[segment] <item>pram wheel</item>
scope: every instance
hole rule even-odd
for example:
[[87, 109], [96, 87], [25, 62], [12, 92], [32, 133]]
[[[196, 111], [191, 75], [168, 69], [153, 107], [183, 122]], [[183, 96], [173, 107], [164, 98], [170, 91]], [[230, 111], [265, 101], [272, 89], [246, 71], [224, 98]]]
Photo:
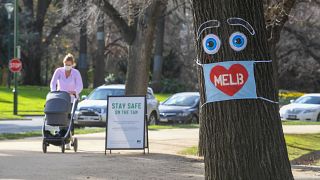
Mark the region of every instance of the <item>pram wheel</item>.
[[77, 138], [74, 138], [73, 145], [74, 152], [77, 152], [78, 146], [78, 142]]
[[47, 151], [47, 144], [45, 140], [43, 140], [42, 145], [43, 154], [44, 153], [48, 152]]
[[64, 153], [65, 151], [65, 143], [66, 142], [62, 141], [61, 146], [61, 152]]

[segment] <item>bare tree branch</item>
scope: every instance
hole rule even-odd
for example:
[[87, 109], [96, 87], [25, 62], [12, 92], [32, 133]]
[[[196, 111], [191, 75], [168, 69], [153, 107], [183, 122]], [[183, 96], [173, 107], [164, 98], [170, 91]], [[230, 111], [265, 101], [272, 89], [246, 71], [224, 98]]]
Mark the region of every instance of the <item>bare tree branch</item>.
[[284, 0], [274, 4], [269, 7], [268, 8], [265, 13], [266, 23], [269, 35], [269, 41], [275, 44], [279, 41], [280, 37], [280, 33], [283, 28], [284, 24], [288, 21], [289, 17], [289, 15], [296, 2], [296, 0]]
[[129, 44], [130, 44], [134, 41], [135, 35], [135, 30], [133, 27], [135, 26], [129, 26], [126, 21], [122, 18], [119, 12], [110, 4], [108, 0], [100, 0], [104, 2], [102, 3], [99, 1], [92, 1], [96, 4], [95, 5], [99, 7], [103, 4], [103, 7], [100, 9], [105, 13], [106, 13], [113, 22], [116, 25], [125, 41]]
[[35, 26], [37, 31], [41, 34], [42, 34], [44, 23], [45, 17], [49, 6], [51, 2], [51, 0], [39, 0], [37, 6], [36, 23], [36, 25]]
[[303, 48], [306, 52], [309, 55], [316, 61], [320, 64], [320, 56], [313, 51], [312, 51], [310, 47], [318, 47], [320, 44], [312, 44], [311, 46], [310, 42], [309, 44], [310, 40], [301, 35], [299, 32], [291, 28], [289, 28], [285, 26], [284, 27], [283, 29], [288, 32], [294, 35], [297, 39], [298, 40], [300, 41]]
[[74, 17], [74, 13], [72, 13], [62, 19], [59, 23], [58, 23], [52, 28], [50, 33], [45, 39], [44, 45], [46, 46], [50, 45], [53, 39], [61, 30], [61, 29], [69, 23], [71, 22], [71, 18]]

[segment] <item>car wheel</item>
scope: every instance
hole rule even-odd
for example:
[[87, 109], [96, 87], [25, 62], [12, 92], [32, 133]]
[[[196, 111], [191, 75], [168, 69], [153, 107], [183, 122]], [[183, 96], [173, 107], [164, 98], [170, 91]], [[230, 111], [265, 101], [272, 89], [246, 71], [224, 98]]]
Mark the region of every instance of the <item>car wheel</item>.
[[195, 115], [193, 115], [191, 119], [191, 123], [194, 124], [199, 124], [198, 117]]
[[319, 113], [316, 120], [318, 122], [320, 122], [320, 113]]
[[149, 125], [153, 125], [157, 124], [157, 116], [155, 112], [152, 112], [149, 117], [148, 122]]

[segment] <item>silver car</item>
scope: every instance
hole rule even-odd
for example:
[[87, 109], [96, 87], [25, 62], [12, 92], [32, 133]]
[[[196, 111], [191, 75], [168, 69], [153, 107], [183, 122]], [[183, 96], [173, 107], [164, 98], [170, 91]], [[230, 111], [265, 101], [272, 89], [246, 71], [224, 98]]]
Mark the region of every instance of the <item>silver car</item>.
[[[106, 126], [107, 106], [107, 96], [121, 96], [125, 95], [125, 85], [103, 85], [99, 87], [92, 91], [88, 97], [84, 97], [84, 100], [79, 103], [75, 113], [74, 122], [76, 127], [82, 127], [86, 126], [91, 127], [101, 127]], [[156, 124], [160, 118], [159, 111], [159, 103], [156, 99], [154, 95], [153, 90], [149, 87], [147, 91], [147, 96], [146, 94], [147, 102], [147, 110], [148, 124]]]

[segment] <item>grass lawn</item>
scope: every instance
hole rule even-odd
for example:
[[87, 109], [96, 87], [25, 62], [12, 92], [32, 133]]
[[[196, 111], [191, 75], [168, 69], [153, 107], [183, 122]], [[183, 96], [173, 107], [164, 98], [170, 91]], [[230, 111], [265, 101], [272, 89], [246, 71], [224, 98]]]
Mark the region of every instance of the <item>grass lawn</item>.
[[18, 114], [19, 116], [14, 116], [12, 115], [13, 109], [13, 96], [12, 89], [8, 89], [5, 87], [0, 87], [0, 108], [1, 106], [0, 115], [0, 119], [8, 119], [23, 118], [20, 116], [24, 115], [42, 115], [45, 101], [46, 94], [47, 94], [49, 90], [50, 89], [45, 87], [27, 86], [20, 86], [18, 90]]
[[291, 120], [287, 121], [289, 120], [284, 120], [283, 122], [282, 120], [282, 125], [320, 125], [320, 122], [310, 121], [295, 121]]
[[[308, 154], [320, 151], [320, 134], [286, 134], [285, 137], [290, 161], [299, 159], [303, 156], [305, 156], [307, 160], [308, 158]], [[184, 150], [178, 153], [185, 155], [197, 155], [198, 149], [198, 147], [192, 147]], [[315, 165], [320, 165], [320, 159], [315, 158], [317, 159], [311, 163]]]

